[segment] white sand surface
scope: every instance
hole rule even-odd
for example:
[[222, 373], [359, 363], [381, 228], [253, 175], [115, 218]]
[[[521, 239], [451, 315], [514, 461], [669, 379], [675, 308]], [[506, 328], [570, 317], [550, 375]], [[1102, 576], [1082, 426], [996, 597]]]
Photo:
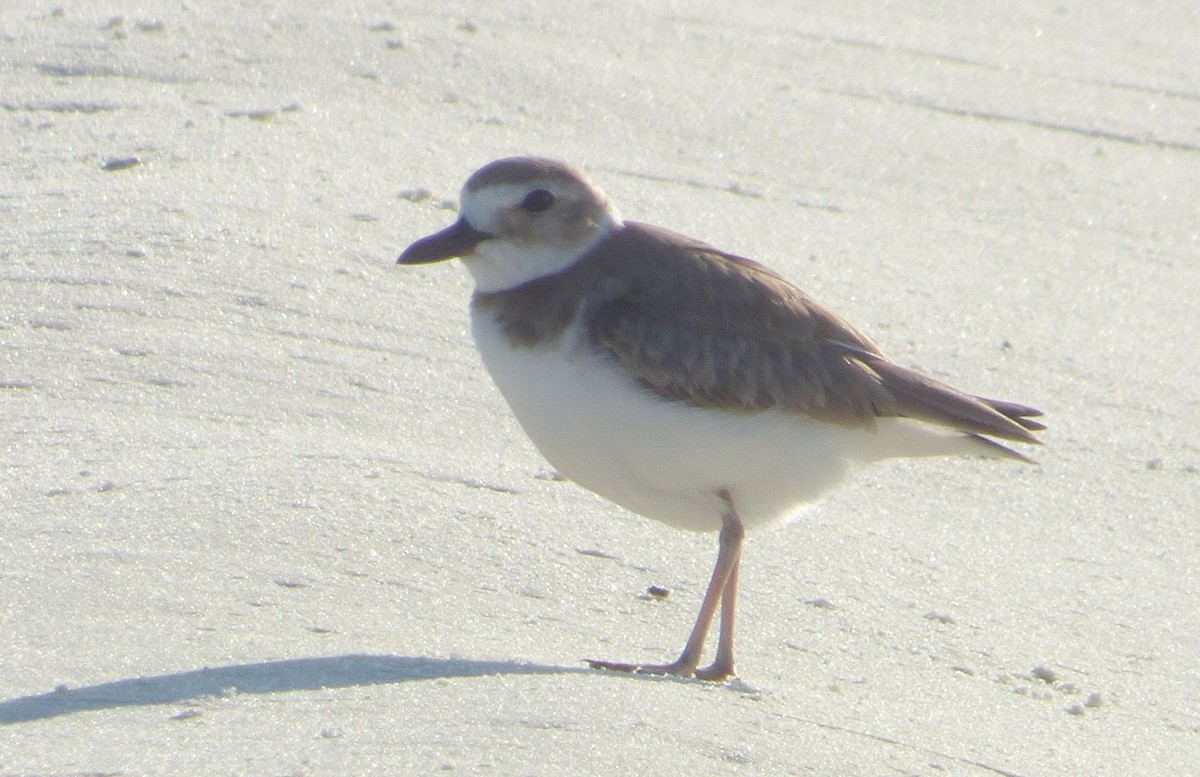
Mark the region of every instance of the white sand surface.
[[[152, 2], [4, 0], [0, 27], [0, 776], [189, 774], [850, 775], [1172, 775], [1200, 773], [1200, 58], [1200, 15], [1192, 3], [1026, 2], [1003, 4], [699, 2]], [[481, 163], [512, 153], [543, 153], [583, 165], [631, 217], [666, 225], [768, 263], [876, 337], [897, 359], [973, 391], [1043, 407], [1050, 427], [1036, 467], [977, 460], [899, 462], [869, 470], [798, 522], [749, 537], [740, 605], [739, 681], [724, 686], [587, 671], [580, 659], [670, 659], [682, 645], [715, 554], [715, 540], [644, 521], [552, 476], [487, 380], [466, 333], [467, 276], [459, 267], [395, 268], [406, 243], [450, 221], [460, 182]], [[644, 595], [650, 584], [671, 589], [664, 602]]]

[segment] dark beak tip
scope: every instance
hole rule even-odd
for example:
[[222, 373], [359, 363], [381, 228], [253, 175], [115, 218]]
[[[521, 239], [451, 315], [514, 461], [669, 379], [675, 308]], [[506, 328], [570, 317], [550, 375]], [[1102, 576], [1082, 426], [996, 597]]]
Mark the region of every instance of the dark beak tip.
[[415, 264], [419, 263], [412, 258], [413, 252], [412, 248], [417, 244], [415, 244], [406, 249], [397, 257], [396, 262], [397, 265]]

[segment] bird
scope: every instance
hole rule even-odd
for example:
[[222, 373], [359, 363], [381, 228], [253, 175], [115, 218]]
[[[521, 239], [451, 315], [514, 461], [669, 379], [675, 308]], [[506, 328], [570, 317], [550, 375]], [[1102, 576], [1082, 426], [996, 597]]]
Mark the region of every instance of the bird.
[[[860, 465], [898, 457], [977, 455], [1034, 463], [999, 440], [1037, 445], [1041, 411], [1025, 405], [971, 395], [891, 360], [871, 338], [766, 266], [662, 227], [623, 219], [614, 203], [583, 171], [567, 163], [534, 155], [493, 160], [470, 175], [462, 188], [456, 222], [411, 244], [398, 256], [398, 265], [421, 265], [458, 258], [473, 277], [469, 325], [483, 364], [532, 443], [562, 476], [630, 511], [684, 530], [718, 533], [717, 558], [694, 624], [678, 658], [668, 663], [586, 661], [594, 669], [723, 681], [735, 676], [734, 627], [739, 572], [746, 530], [790, 519], [814, 503]], [[711, 664], [700, 666], [717, 611], [721, 618]]]

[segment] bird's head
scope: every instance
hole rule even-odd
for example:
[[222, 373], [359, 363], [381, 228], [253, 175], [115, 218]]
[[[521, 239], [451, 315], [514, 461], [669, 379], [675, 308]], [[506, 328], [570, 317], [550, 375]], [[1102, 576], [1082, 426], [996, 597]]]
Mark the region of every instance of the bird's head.
[[462, 187], [459, 219], [446, 229], [416, 241], [399, 256], [398, 264], [429, 263], [459, 257], [475, 279], [477, 291], [488, 292], [511, 288], [567, 268], [593, 244], [621, 224], [619, 215], [605, 194], [582, 172], [562, 162], [534, 157], [511, 157], [492, 162], [475, 172]]

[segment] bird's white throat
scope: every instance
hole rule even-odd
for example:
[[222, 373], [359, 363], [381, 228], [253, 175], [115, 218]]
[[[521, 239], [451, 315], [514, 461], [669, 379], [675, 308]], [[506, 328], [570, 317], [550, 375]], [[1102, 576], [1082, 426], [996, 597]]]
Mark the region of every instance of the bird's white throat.
[[484, 241], [477, 246], [474, 253], [461, 259], [473, 278], [477, 292], [488, 293], [515, 288], [535, 279], [555, 274], [572, 265], [577, 259], [624, 224], [618, 214], [611, 209], [596, 226], [595, 232], [587, 239], [571, 243], [534, 243], [501, 238]]

